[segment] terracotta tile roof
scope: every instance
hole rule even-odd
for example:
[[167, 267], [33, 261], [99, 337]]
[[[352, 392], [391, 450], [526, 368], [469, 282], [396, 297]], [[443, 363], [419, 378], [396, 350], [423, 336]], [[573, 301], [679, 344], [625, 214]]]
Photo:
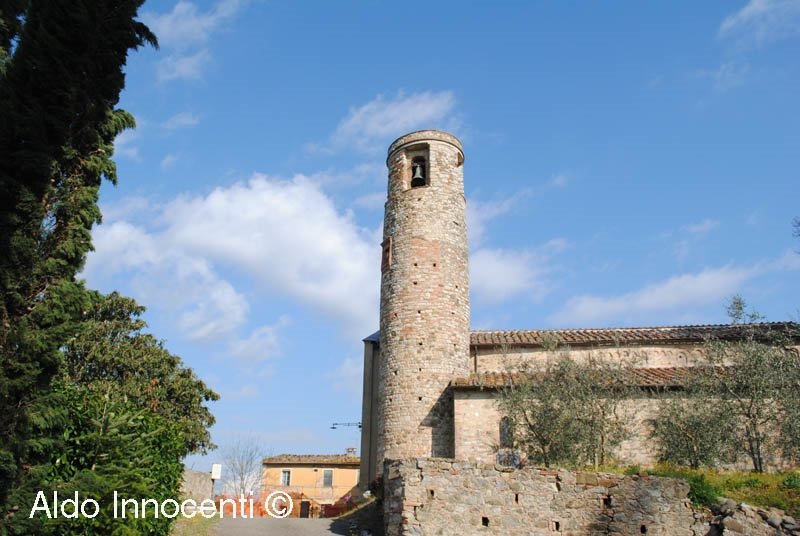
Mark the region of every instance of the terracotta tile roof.
[[[681, 386], [690, 374], [698, 369], [692, 367], [664, 367], [660, 368], [637, 368], [628, 370], [629, 378], [624, 382], [628, 385], [639, 387], [676, 387]], [[519, 372], [486, 372], [482, 373], [472, 373], [468, 376], [457, 378], [451, 381], [450, 386], [459, 389], [495, 389], [510, 386], [527, 380], [531, 375]]]
[[290, 454], [279, 454], [279, 455], [263, 458], [262, 464], [280, 465], [360, 465], [360, 457], [348, 454], [308, 454], [304, 455]]
[[541, 346], [547, 341], [553, 341], [560, 345], [577, 346], [606, 346], [620, 344], [663, 344], [700, 343], [710, 336], [727, 340], [741, 338], [749, 329], [763, 335], [787, 330], [795, 340], [800, 340], [800, 324], [793, 322], [765, 323], [733, 325], [728, 324], [625, 328], [579, 329], [488, 331], [471, 331], [470, 336], [470, 346]]

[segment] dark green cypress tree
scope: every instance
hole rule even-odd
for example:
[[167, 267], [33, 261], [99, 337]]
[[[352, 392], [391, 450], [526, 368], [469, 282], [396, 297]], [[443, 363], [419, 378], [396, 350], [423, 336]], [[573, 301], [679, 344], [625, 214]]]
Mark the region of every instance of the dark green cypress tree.
[[112, 156], [114, 136], [134, 123], [131, 115], [115, 108], [124, 84], [124, 67], [128, 51], [147, 43], [156, 45], [155, 35], [135, 17], [143, 0], [7, 0], [0, 3], [0, 532], [9, 508], [8, 495], [32, 477], [37, 463], [46, 459], [48, 437], [42, 435], [41, 417], [52, 394], [50, 384], [60, 365], [60, 350], [79, 322], [89, 299], [86, 289], [74, 279], [91, 247], [90, 234], [92, 225], [99, 221], [98, 195], [101, 179], [117, 180]]

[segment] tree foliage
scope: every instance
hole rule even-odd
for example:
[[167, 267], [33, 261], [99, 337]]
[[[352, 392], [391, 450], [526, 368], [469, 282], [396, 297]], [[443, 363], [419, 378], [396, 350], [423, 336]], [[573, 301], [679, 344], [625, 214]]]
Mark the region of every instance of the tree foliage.
[[[67, 420], [67, 425], [59, 428], [61, 439], [48, 453], [50, 462], [39, 469], [48, 471], [39, 477], [36, 485], [18, 488], [11, 501], [21, 509], [9, 521], [10, 533], [22, 534], [73, 535], [106, 534], [132, 535], [145, 534], [168, 535], [171, 520], [150, 515], [139, 520], [128, 514], [125, 519], [114, 517], [114, 492], [126, 499], [156, 499], [159, 503], [165, 499], [178, 497], [183, 468], [181, 461], [185, 442], [178, 424], [149, 411], [140, 409], [112, 395], [113, 386], [109, 385], [105, 393], [60, 380], [55, 382], [51, 398], [59, 404], [49, 412]], [[60, 497], [72, 498], [77, 490], [81, 499], [93, 498], [100, 506], [100, 513], [94, 518], [79, 517], [75, 519], [56, 518], [50, 519], [40, 511], [31, 518], [29, 514], [39, 489], [45, 489], [51, 506], [52, 491], [57, 491]], [[53, 416], [42, 415], [41, 425], [46, 426]]]
[[[142, 306], [113, 292], [109, 297], [89, 290], [76, 278], [91, 247], [91, 227], [100, 221], [98, 198], [101, 180], [117, 181], [117, 171], [112, 159], [114, 137], [135, 124], [131, 114], [115, 108], [124, 84], [124, 66], [129, 51], [148, 43], [156, 46], [155, 36], [135, 17], [143, 0], [7, 0], [0, 5], [0, 271], [0, 534], [166, 534], [170, 523], [164, 519], [114, 520], [109, 514], [111, 490], [133, 497], [162, 499], [177, 496], [183, 454], [211, 448], [207, 428], [214, 420], [204, 403], [217, 397], [156, 338], [143, 332]], [[28, 515], [37, 490], [57, 490], [69, 496], [75, 490], [98, 501], [105, 508], [98, 518], [72, 520], [67, 524]]]
[[501, 410], [510, 418], [513, 425], [515, 446], [525, 451], [530, 462], [548, 465], [580, 466], [587, 465], [598, 466], [608, 462], [612, 451], [625, 436], [625, 424], [619, 413], [619, 404], [629, 393], [625, 380], [625, 370], [630, 364], [616, 364], [591, 356], [579, 363], [565, 353], [540, 368], [526, 367], [522, 372], [527, 379], [504, 389], [500, 401]]
[[36, 429], [31, 419], [50, 390], [50, 382], [59, 369], [59, 351], [79, 319], [87, 298], [84, 287], [74, 278], [91, 246], [90, 227], [101, 218], [97, 203], [100, 179], [117, 180], [112, 156], [114, 136], [134, 123], [131, 115], [114, 108], [124, 83], [123, 69], [128, 51], [148, 42], [155, 44], [155, 37], [134, 17], [142, 0], [14, 0], [3, 3], [0, 13], [0, 175], [0, 411], [0, 506], [9, 492], [25, 478], [25, 469], [43, 460], [36, 453]]
[[115, 292], [107, 295], [91, 291], [89, 304], [84, 313], [84, 320], [63, 347], [64, 362], [63, 373], [65, 380], [83, 386], [92, 391], [110, 396], [114, 400], [161, 416], [176, 424], [185, 440], [184, 454], [207, 451], [212, 446], [208, 429], [216, 421], [204, 402], [216, 400], [220, 397], [205, 385], [190, 368], [184, 367], [180, 358], [167, 350], [161, 341], [142, 331], [147, 324], [140, 318], [145, 309], [130, 298], [124, 297]]
[[[666, 404], [661, 410], [654, 431], [661, 447], [662, 459], [669, 462], [711, 465], [735, 462], [740, 454], [749, 458], [755, 472], [764, 472], [770, 464], [798, 456], [800, 433], [800, 412], [797, 408], [800, 400], [800, 360], [791, 340], [799, 334], [760, 328], [753, 323], [763, 318], [756, 313], [748, 312], [746, 303], [740, 296], [734, 296], [728, 306], [728, 313], [734, 325], [739, 326], [739, 336], [733, 340], [710, 339], [703, 345], [708, 366], [697, 367], [693, 379], [687, 385], [681, 411], [674, 411], [674, 405]], [[692, 450], [705, 450], [704, 456], [690, 455]], [[699, 432], [694, 439], [689, 437], [691, 428]]]
[[735, 452], [731, 452], [729, 437], [734, 433], [735, 429], [732, 417], [725, 407], [706, 398], [696, 397], [687, 398], [684, 394], [663, 396], [656, 418], [651, 421], [652, 433], [658, 448], [660, 461], [696, 469], [702, 467], [714, 467], [735, 457]]

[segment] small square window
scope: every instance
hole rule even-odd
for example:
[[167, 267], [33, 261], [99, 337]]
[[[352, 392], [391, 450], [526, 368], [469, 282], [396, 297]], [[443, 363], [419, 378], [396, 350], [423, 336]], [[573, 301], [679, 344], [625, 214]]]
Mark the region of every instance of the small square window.
[[289, 470], [282, 470], [281, 475], [281, 485], [284, 486], [290, 486], [291, 484], [291, 471]]
[[331, 469], [325, 469], [323, 472], [323, 487], [332, 487], [333, 475], [333, 470]]

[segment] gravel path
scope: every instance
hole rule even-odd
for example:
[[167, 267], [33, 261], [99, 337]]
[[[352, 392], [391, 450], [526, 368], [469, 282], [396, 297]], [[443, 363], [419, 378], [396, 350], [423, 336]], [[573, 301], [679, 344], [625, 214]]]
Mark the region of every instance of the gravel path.
[[219, 536], [328, 536], [336, 534], [344, 535], [348, 532], [332, 528], [332, 519], [302, 519], [296, 518], [278, 519], [266, 517], [249, 519], [245, 518], [224, 518], [215, 525], [215, 533]]

